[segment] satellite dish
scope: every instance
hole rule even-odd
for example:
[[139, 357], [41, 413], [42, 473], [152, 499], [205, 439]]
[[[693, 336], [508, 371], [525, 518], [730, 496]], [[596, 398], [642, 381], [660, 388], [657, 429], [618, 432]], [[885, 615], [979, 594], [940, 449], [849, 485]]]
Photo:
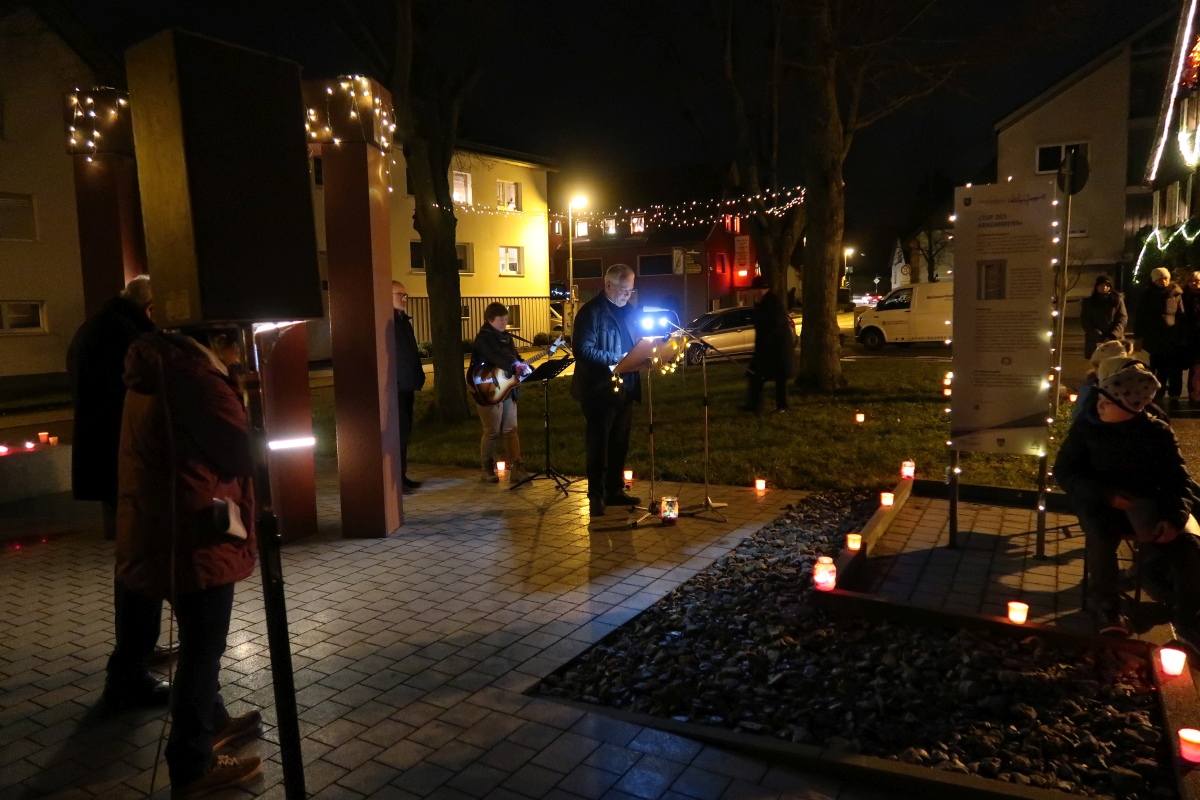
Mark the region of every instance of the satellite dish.
[[[1069, 195], [1075, 195], [1086, 186], [1090, 172], [1088, 160], [1085, 154], [1074, 149], [1070, 149], [1067, 153], [1058, 171], [1056, 178], [1057, 185], [1059, 190]], [[1066, 169], [1068, 160], [1072, 160], [1071, 171], [1071, 185], [1069, 191], [1066, 186]]]

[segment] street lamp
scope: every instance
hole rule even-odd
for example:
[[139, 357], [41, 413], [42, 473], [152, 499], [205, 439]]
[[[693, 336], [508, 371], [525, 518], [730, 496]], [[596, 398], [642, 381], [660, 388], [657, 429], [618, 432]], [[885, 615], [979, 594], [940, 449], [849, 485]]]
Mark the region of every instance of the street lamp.
[[854, 248], [848, 247], [843, 250], [844, 259], [843, 260], [843, 287], [849, 287], [848, 274], [848, 258], [853, 255], [855, 251]]
[[573, 337], [573, 327], [575, 312], [575, 295], [573, 283], [573, 240], [574, 236], [573, 215], [573, 210], [584, 208], [587, 204], [587, 198], [579, 194], [571, 200], [568, 206], [568, 287], [567, 318], [564, 322], [565, 333]]

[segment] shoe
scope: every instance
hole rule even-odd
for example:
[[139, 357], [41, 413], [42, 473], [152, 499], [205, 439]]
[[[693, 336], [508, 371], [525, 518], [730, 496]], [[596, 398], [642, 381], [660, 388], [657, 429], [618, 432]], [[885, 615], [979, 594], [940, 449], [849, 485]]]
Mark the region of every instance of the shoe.
[[413, 490], [421, 488], [423, 482], [412, 480], [406, 476], [402, 476], [402, 485], [404, 489]]
[[523, 463], [518, 462], [513, 464], [509, 471], [509, 480], [510, 484], [515, 484], [519, 483], [530, 476], [530, 472], [524, 468]]
[[481, 478], [481, 482], [494, 484], [499, 483], [499, 477], [494, 469], [490, 470], [484, 469]]
[[640, 502], [640, 498], [631, 495], [623, 491], [619, 493], [607, 495], [604, 499], [605, 505], [620, 506], [635, 506]]
[[205, 796], [225, 789], [244, 785], [260, 775], [262, 771], [262, 761], [258, 756], [236, 757], [217, 755], [215, 764], [199, 778], [181, 787], [172, 787], [172, 800], [183, 800]]
[[144, 663], [148, 666], [159, 666], [167, 663], [178, 655], [179, 646], [177, 642], [169, 646], [156, 645], [153, 651], [144, 659]]
[[121, 710], [139, 707], [154, 707], [168, 705], [170, 698], [170, 684], [147, 673], [143, 680], [130, 683], [107, 684], [102, 697], [106, 705], [115, 710]]
[[604, 502], [598, 500], [589, 500], [589, 511], [591, 518], [604, 516], [606, 511]]
[[214, 751], [240, 745], [251, 739], [261, 735], [261, 714], [258, 710], [254, 710], [235, 717], [230, 717], [228, 722], [223, 729], [214, 736], [212, 747]]
[[1103, 636], [1108, 636], [1116, 638], [1127, 638], [1130, 634], [1128, 619], [1119, 610], [1101, 609], [1096, 613], [1098, 633]]
[[778, 407], [774, 409], [771, 413], [776, 414], [782, 414], [788, 412], [788, 407]]

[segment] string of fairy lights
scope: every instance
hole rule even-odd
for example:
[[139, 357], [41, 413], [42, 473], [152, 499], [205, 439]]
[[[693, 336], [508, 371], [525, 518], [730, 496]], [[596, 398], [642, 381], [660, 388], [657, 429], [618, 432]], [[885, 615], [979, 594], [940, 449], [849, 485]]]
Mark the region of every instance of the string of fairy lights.
[[125, 121], [129, 102], [124, 95], [109, 87], [100, 87], [87, 93], [78, 89], [69, 96], [71, 118], [68, 124], [68, 152], [73, 155], [85, 155], [88, 163], [100, 152], [101, 140], [105, 133], [105, 129], [109, 130]]
[[[764, 190], [756, 194], [730, 198], [688, 201], [672, 205], [658, 204], [635, 208], [620, 206], [615, 210], [575, 210], [571, 215], [574, 220], [592, 225], [619, 225], [638, 232], [660, 227], [689, 227], [713, 225], [727, 222], [730, 217], [744, 218], [760, 212], [779, 217], [784, 216], [791, 209], [803, 204], [805, 191], [802, 186], [776, 190]], [[552, 212], [551, 219], [565, 222], [568, 215]]]

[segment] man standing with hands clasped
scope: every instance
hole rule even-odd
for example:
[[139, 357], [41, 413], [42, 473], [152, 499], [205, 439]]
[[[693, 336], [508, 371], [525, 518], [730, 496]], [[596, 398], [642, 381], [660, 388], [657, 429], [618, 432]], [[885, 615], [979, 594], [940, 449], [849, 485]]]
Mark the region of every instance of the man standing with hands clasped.
[[401, 475], [403, 488], [407, 493], [421, 487], [421, 482], [409, 478], [407, 471], [407, 450], [412, 428], [415, 397], [415, 392], [422, 389], [426, 379], [410, 317], [407, 313], [408, 292], [401, 281], [392, 281], [392, 301], [394, 312], [394, 332], [396, 356], [396, 372], [399, 428], [401, 455]]
[[586, 423], [586, 464], [590, 515], [595, 517], [604, 515], [606, 505], [634, 506], [640, 501], [624, 491], [623, 474], [631, 430], [632, 404], [641, 400], [640, 374], [628, 373], [620, 383], [613, 380], [613, 368], [632, 347], [638, 337], [634, 332], [634, 309], [628, 305], [635, 281], [633, 270], [625, 264], [615, 264], [605, 272], [604, 291], [580, 307], [575, 320], [574, 349], [576, 363], [571, 390], [573, 397], [581, 403]]

